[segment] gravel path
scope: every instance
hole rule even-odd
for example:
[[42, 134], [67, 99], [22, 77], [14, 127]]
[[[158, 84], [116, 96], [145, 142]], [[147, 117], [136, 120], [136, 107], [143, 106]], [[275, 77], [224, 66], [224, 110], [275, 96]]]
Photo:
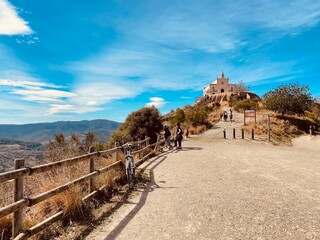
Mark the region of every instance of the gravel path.
[[147, 184], [146, 188], [135, 192], [128, 202], [119, 209], [100, 226], [95, 229], [87, 238], [91, 240], [106, 239], [278, 239], [320, 239], [320, 139], [307, 136], [295, 141], [292, 147], [284, 146], [276, 146], [260, 141], [222, 139], [222, 128], [224, 123], [220, 123], [216, 128], [198, 136], [193, 136], [183, 142], [183, 149], [179, 151], [175, 150], [163, 153], [157, 157], [148, 161], [144, 165], [152, 174], [152, 181]]

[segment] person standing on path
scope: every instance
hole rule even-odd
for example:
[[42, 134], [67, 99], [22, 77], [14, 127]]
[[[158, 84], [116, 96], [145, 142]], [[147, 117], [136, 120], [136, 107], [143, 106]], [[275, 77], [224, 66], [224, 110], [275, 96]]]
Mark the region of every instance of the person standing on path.
[[182, 138], [183, 131], [182, 133], [182, 128], [180, 127], [180, 123], [178, 123], [176, 128], [175, 141], [175, 147], [177, 147], [177, 149], [181, 149], [181, 143], [183, 136]]
[[173, 148], [171, 144], [171, 138], [170, 140], [171, 133], [167, 126], [165, 124], [164, 127], [164, 133], [165, 131], [164, 136], [169, 149], [170, 150]]
[[228, 114], [225, 110], [224, 112], [224, 121], [227, 121], [228, 117]]
[[233, 113], [231, 108], [230, 107], [230, 112], [229, 119], [230, 117], [230, 122], [232, 122], [233, 117]]

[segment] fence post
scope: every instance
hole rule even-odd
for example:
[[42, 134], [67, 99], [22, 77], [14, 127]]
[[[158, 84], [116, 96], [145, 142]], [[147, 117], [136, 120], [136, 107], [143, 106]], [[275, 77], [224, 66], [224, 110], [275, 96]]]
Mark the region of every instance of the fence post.
[[309, 129], [309, 134], [312, 135], [313, 135], [312, 126], [310, 124]]
[[244, 129], [242, 129], [242, 139], [244, 139]]
[[254, 141], [254, 129], [252, 127], [252, 138]]
[[[89, 173], [93, 173], [91, 172], [95, 171], [94, 164], [94, 157], [90, 157], [89, 162]], [[94, 182], [93, 178], [90, 178], [89, 181], [89, 193], [93, 192], [94, 190], [94, 185], [93, 180]], [[90, 153], [96, 152], [95, 151], [95, 147], [91, 146], [90, 145], [89, 152]]]
[[139, 143], [138, 144], [138, 149], [139, 153], [138, 154], [138, 158], [141, 159], [141, 151], [140, 153], [141, 147], [141, 141], [140, 143], [141, 139], [142, 138], [138, 138]]
[[[118, 161], [118, 150], [116, 149], [115, 154], [116, 161]], [[115, 148], [116, 148], [120, 147], [119, 146], [119, 142], [115, 142]]]
[[271, 133], [270, 120], [270, 116], [268, 113], [268, 140], [270, 143], [271, 139]]
[[[149, 140], [146, 140], [146, 146], [150, 145], [149, 144]], [[149, 137], [146, 135], [145, 138], [146, 139]]]
[[[13, 216], [12, 227], [12, 238], [15, 238], [22, 229], [23, 221], [23, 210], [22, 208], [14, 212]], [[19, 177], [14, 180], [14, 202], [15, 202], [22, 199], [23, 198], [24, 186], [24, 180], [23, 176], [21, 177]], [[25, 163], [25, 160], [23, 159], [17, 159], [16, 161], [15, 159], [14, 165], [15, 169], [19, 169], [23, 167]]]
[[223, 134], [225, 140], [226, 138], [226, 129], [224, 127]]
[[235, 140], [236, 137], [236, 133], [235, 135], [236, 131], [234, 127], [233, 129], [233, 137]]

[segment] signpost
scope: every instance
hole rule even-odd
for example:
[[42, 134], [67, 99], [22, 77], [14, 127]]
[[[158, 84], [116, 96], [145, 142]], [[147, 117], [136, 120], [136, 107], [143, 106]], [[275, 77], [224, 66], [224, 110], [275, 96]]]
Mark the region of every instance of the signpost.
[[256, 110], [245, 110], [244, 113], [244, 125], [246, 125], [246, 118], [250, 117], [254, 117], [255, 119], [255, 124], [256, 122]]

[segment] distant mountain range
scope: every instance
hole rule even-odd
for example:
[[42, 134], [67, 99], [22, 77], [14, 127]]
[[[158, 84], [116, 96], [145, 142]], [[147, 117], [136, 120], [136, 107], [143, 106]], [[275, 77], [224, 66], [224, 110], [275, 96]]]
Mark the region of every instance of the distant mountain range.
[[19, 125], [9, 124], [0, 124], [0, 138], [10, 139], [22, 141], [27, 142], [46, 142], [54, 138], [55, 134], [59, 133], [63, 133], [66, 137], [73, 133], [77, 133], [81, 138], [85, 134], [89, 132], [94, 132], [100, 140], [107, 140], [111, 132], [117, 129], [120, 123], [108, 120], [96, 120], [70, 121], [62, 121], [50, 123], [39, 123]]

